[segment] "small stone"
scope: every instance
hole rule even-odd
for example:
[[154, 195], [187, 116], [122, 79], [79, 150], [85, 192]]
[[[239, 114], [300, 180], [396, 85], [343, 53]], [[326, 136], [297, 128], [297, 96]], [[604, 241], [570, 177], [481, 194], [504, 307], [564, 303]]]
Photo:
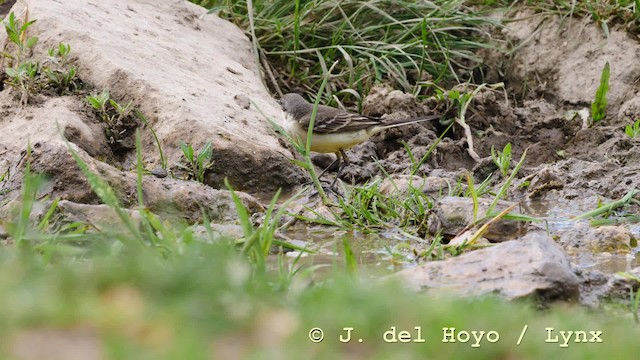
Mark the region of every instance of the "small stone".
[[242, 108], [245, 109], [249, 109], [251, 104], [249, 97], [243, 94], [236, 94], [234, 97], [235, 102]]
[[[461, 246], [464, 244], [469, 244], [476, 231], [473, 231], [469, 230], [461, 234], [450, 240], [448, 244], [452, 246]], [[480, 237], [475, 240], [474, 244], [490, 244], [490, 243], [487, 239], [483, 237]]]
[[165, 178], [168, 174], [167, 170], [163, 168], [156, 168], [152, 170], [151, 169], [151, 174], [159, 178]]
[[588, 244], [591, 251], [596, 252], [629, 252], [632, 245], [635, 240], [633, 236], [629, 230], [621, 226], [602, 226], [597, 228], [587, 235], [588, 239]]
[[[431, 234], [442, 232], [444, 235], [455, 236], [466, 228], [475, 221], [473, 211], [473, 199], [470, 198], [446, 196], [439, 200], [433, 210], [428, 222], [428, 229]], [[483, 235], [487, 239], [494, 242], [512, 240], [526, 234], [527, 230], [526, 223], [521, 221], [505, 219], [501, 219], [491, 223], [487, 230]], [[478, 201], [478, 218], [481, 218], [487, 211], [493, 200], [480, 198]], [[499, 201], [495, 209], [496, 214], [514, 204], [507, 201]], [[512, 209], [511, 214], [517, 214], [516, 209]]]
[[411, 188], [418, 189], [424, 193], [433, 195], [444, 194], [448, 193], [449, 189], [455, 185], [449, 183], [446, 179], [438, 177], [428, 177], [424, 178], [416, 175], [395, 175], [390, 178], [385, 178], [380, 187], [380, 191], [383, 195], [397, 197], [404, 197], [410, 194]]
[[322, 154], [318, 153], [320, 154], [312, 154], [311, 157], [312, 162], [323, 170], [333, 164], [332, 168], [328, 170], [333, 171], [338, 171], [338, 166], [336, 161], [335, 165], [334, 162], [336, 159], [335, 155], [331, 154]]

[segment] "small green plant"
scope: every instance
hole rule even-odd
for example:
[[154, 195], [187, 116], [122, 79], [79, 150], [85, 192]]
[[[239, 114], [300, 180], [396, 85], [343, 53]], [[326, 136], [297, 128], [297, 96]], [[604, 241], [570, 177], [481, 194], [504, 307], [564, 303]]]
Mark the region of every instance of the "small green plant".
[[604, 119], [606, 112], [607, 101], [606, 96], [609, 89], [610, 67], [609, 63], [607, 62], [604, 67], [601, 74], [600, 80], [600, 84], [597, 90], [595, 95], [595, 99], [591, 107], [591, 122], [589, 125], [591, 126], [599, 122]]
[[630, 289], [630, 296], [631, 308], [634, 318], [636, 324], [640, 324], [640, 320], [638, 314], [638, 312], [640, 308], [640, 288], [638, 288], [637, 292], [634, 293], [633, 289]]
[[[634, 291], [634, 286], [629, 287], [629, 301], [628, 305], [631, 312], [635, 321], [636, 325], [640, 324], [639, 312], [640, 308], [640, 287], [637, 287], [637, 290]], [[629, 280], [634, 281], [636, 286], [640, 283], [640, 279], [636, 276], [629, 272], [618, 272], [616, 275]]]
[[94, 95], [87, 96], [87, 100], [93, 109], [97, 111], [102, 121], [106, 124], [105, 133], [111, 144], [115, 144], [121, 141], [125, 133], [130, 129], [136, 127], [135, 119], [131, 115], [133, 111], [133, 101], [129, 101], [126, 105], [122, 105], [111, 98], [108, 89], [104, 89], [102, 93]]
[[[481, 161], [480, 157], [474, 149], [472, 132], [470, 127], [466, 122], [466, 114], [475, 96], [482, 90], [494, 90], [498, 88], [504, 89], [504, 83], [489, 84], [483, 83], [484, 84], [477, 85], [465, 84], [462, 92], [458, 90], [454, 89], [445, 93], [438, 90], [437, 98], [449, 98], [457, 110], [457, 119], [454, 121], [463, 128], [468, 147], [467, 148], [468, 154], [477, 162]], [[466, 90], [471, 86], [475, 86], [475, 90], [471, 91]]]
[[48, 52], [49, 56], [48, 63], [51, 63], [43, 67], [42, 71], [46, 76], [49, 86], [55, 89], [58, 94], [63, 94], [76, 91], [78, 87], [76, 75], [76, 69], [73, 67], [68, 67], [69, 56], [71, 49], [69, 44], [60, 43], [57, 47], [51, 48]]
[[11, 12], [7, 20], [3, 22], [7, 35], [9, 41], [17, 47], [16, 53], [0, 52], [1, 55], [12, 60], [12, 67], [8, 67], [4, 70], [8, 78], [6, 84], [20, 90], [21, 96], [21, 104], [25, 105], [28, 101], [30, 93], [36, 92], [36, 79], [40, 69], [38, 62], [29, 62], [25, 61], [28, 56], [28, 52], [37, 44], [38, 37], [27, 37], [26, 33], [28, 29], [36, 20], [23, 22], [16, 18], [15, 14]]
[[131, 99], [125, 106], [121, 105], [112, 99], [108, 99], [111, 106], [115, 109], [118, 116], [119, 117], [115, 120], [117, 121], [121, 119], [130, 115], [133, 109], [132, 106], [133, 102]]
[[188, 163], [186, 165], [180, 164], [176, 165], [186, 171], [189, 179], [194, 179], [199, 182], [204, 183], [204, 176], [207, 170], [211, 168], [213, 164], [211, 160], [212, 156], [212, 142], [209, 141], [196, 153], [191, 144], [187, 144], [181, 141], [180, 146]]
[[493, 163], [497, 166], [501, 173], [503, 177], [507, 178], [512, 156], [511, 149], [511, 145], [509, 142], [504, 148], [502, 152], [500, 150], [496, 151], [492, 145], [491, 152], [491, 156]]
[[7, 84], [20, 90], [21, 96], [21, 102], [24, 106], [28, 101], [30, 94], [35, 93], [37, 88], [37, 76], [39, 72], [39, 64], [34, 62], [27, 62], [19, 64], [16, 68], [7, 68], [5, 71], [8, 77]]
[[21, 91], [21, 102], [24, 106], [28, 101], [30, 95], [39, 92], [44, 89], [53, 88], [57, 94], [62, 94], [77, 90], [76, 77], [76, 71], [73, 67], [67, 68], [68, 59], [71, 49], [70, 45], [62, 43], [48, 51], [49, 59], [42, 63], [28, 60], [28, 53], [38, 41], [38, 37], [26, 37], [27, 30], [36, 20], [28, 21], [23, 24], [12, 12], [4, 23], [9, 40], [18, 48], [14, 53], [0, 52], [1, 55], [12, 60], [12, 66], [4, 69], [8, 79], [5, 83]]
[[[121, 105], [110, 97], [109, 89], [104, 89], [101, 94], [93, 96], [87, 96], [87, 100], [92, 107], [99, 112], [102, 120], [109, 125], [113, 125], [130, 115], [133, 110], [133, 101], [131, 101], [125, 105]], [[108, 105], [112, 106], [109, 109]]]
[[625, 132], [629, 137], [634, 138], [639, 137], [640, 135], [640, 119], [638, 119], [632, 124], [628, 124], [625, 128]]
[[513, 180], [523, 165], [526, 158], [527, 153], [527, 149], [525, 149], [522, 154], [520, 159], [511, 172], [500, 187], [494, 199], [487, 212], [487, 214], [492, 214], [495, 207], [500, 199], [506, 196], [509, 189]]
[[0, 182], [4, 181], [6, 179], [10, 179], [10, 168], [6, 168], [8, 169], [1, 175], [0, 176]]
[[639, 193], [640, 193], [640, 189], [633, 188], [625, 196], [617, 200], [610, 202], [606, 204], [598, 204], [598, 207], [594, 210], [588, 211], [572, 218], [572, 220], [579, 220], [588, 219], [605, 214], [605, 215], [609, 213], [614, 209], [626, 206], [630, 203], [635, 201], [634, 197]]
[[104, 89], [102, 93], [94, 96], [87, 96], [87, 100], [92, 107], [96, 110], [100, 112], [100, 116], [105, 123], [111, 123], [111, 118], [107, 111], [106, 106], [110, 98], [110, 95], [108, 89]]
[[58, 47], [55, 47], [48, 50], [48, 54], [51, 60], [56, 62], [59, 66], [63, 67], [67, 65], [68, 59], [70, 54], [71, 48], [69, 44], [59, 43]]
[[26, 33], [28, 29], [36, 20], [28, 21], [24, 23], [16, 18], [15, 14], [11, 12], [7, 20], [4, 21], [5, 28], [9, 41], [16, 45], [18, 50], [16, 54], [12, 54], [5, 52], [0, 52], [1, 55], [14, 60], [14, 66], [19, 66], [26, 56], [26, 52], [33, 48], [37, 44], [38, 38], [36, 37], [27, 37]]
[[49, 68], [45, 68], [43, 71], [52, 85], [61, 91], [63, 91], [72, 88], [75, 90], [77, 87], [74, 81], [76, 78], [76, 72], [75, 68], [71, 68], [67, 71], [53, 70]]
[[349, 240], [347, 236], [343, 236], [342, 240], [343, 248], [343, 255], [344, 259], [345, 267], [348, 272], [353, 274], [357, 271], [358, 267], [358, 263], [354, 252], [351, 247]]
[[[108, 89], [104, 89], [100, 95], [91, 96], [87, 96], [87, 100], [92, 107], [97, 110], [104, 114], [104, 115], [108, 117], [106, 105], [109, 100], [109, 91]], [[106, 121], [109, 119], [103, 119]]]

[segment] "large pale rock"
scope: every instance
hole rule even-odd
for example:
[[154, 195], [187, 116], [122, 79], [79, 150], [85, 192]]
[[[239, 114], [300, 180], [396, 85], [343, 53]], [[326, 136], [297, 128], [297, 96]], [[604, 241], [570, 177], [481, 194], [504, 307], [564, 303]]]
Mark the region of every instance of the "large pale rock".
[[[247, 106], [250, 100], [275, 121], [280, 121], [281, 112], [264, 87], [247, 37], [236, 26], [213, 15], [205, 15], [206, 10], [186, 1], [178, 0], [165, 1], [141, 0], [130, 1], [100, 0], [66, 1], [26, 0], [17, 2], [12, 11], [21, 18], [28, 11], [29, 18], [38, 20], [29, 30], [29, 35], [40, 37], [34, 51], [34, 57], [43, 59], [48, 49], [62, 42], [70, 44], [72, 60], [80, 78], [98, 91], [108, 88], [114, 98], [123, 103], [133, 100], [134, 105], [146, 116], [158, 135], [171, 166], [181, 159], [180, 141], [193, 144], [195, 149], [212, 140], [214, 164], [206, 182], [215, 187], [221, 187], [226, 176], [236, 188], [263, 192], [294, 185], [301, 179], [301, 171], [290, 162], [290, 153], [279, 144], [264, 118], [255, 106]], [[15, 101], [10, 107], [1, 107], [12, 99], [5, 90], [0, 94], [0, 133], [12, 135], [0, 138], [0, 152], [17, 153], [26, 147], [28, 138], [33, 142], [60, 139], [62, 132], [91, 155], [100, 159], [108, 157], [105, 138], [95, 116], [86, 104], [83, 96], [39, 99], [40, 104], [31, 104], [21, 110]], [[149, 131], [143, 130], [143, 152], [147, 168], [159, 163], [158, 151]], [[135, 154], [133, 150], [121, 157], [123, 164], [130, 164]], [[9, 168], [8, 160], [0, 164], [0, 171]], [[0, 31], [0, 44], [5, 40], [4, 31]]]
[[401, 271], [393, 276], [400, 279], [413, 289], [440, 289], [449, 290], [463, 295], [478, 295], [496, 293], [508, 299], [535, 297], [543, 301], [561, 299], [578, 299], [578, 279], [572, 270], [564, 252], [552, 239], [542, 232], [530, 233], [521, 239], [502, 243], [489, 248], [474, 251], [442, 261], [431, 262], [414, 268]]

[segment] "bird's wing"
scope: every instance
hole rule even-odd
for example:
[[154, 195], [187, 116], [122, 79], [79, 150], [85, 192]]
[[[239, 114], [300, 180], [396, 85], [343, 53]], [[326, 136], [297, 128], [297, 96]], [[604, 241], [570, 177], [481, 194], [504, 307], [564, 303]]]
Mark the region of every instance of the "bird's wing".
[[320, 134], [329, 134], [339, 132], [351, 132], [366, 129], [378, 125], [382, 125], [382, 121], [378, 118], [342, 111], [336, 111], [317, 118], [314, 124], [314, 132]]

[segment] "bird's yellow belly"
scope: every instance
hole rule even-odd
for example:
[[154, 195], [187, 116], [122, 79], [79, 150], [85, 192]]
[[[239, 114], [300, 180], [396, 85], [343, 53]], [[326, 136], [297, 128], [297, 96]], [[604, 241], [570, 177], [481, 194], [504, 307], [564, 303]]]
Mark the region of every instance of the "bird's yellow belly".
[[[345, 133], [319, 134], [312, 134], [311, 147], [311, 151], [323, 153], [335, 153], [342, 149], [343, 151], [367, 140], [371, 136], [364, 130]], [[286, 123], [284, 128], [294, 140], [300, 139], [301, 143], [306, 145], [307, 131], [304, 129], [296, 122], [291, 121]]]

